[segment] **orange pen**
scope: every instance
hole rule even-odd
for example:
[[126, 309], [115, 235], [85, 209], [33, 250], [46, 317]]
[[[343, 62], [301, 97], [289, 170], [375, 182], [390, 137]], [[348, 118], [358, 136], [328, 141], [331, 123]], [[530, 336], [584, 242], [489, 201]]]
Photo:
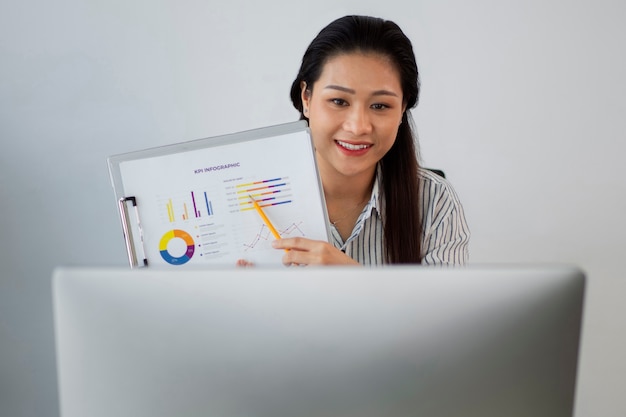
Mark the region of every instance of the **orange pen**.
[[250, 195], [249, 196], [249, 197], [253, 203], [254, 207], [258, 213], [261, 217], [263, 221], [268, 228], [276, 239], [281, 239], [280, 235], [268, 218], [256, 200]]

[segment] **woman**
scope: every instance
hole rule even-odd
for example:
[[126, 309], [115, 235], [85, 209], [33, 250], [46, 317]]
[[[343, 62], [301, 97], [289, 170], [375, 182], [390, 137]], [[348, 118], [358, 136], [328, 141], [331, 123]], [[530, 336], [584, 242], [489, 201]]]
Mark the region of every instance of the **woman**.
[[283, 258], [285, 265], [414, 263], [433, 264], [463, 264], [467, 261], [469, 233], [462, 207], [452, 187], [445, 179], [419, 167], [409, 111], [418, 103], [419, 77], [411, 42], [395, 23], [377, 18], [361, 16], [346, 16], [331, 23], [319, 33], [305, 52], [299, 72], [292, 85], [291, 96], [293, 104], [310, 126], [331, 225], [332, 243], [300, 238], [285, 238], [273, 242], [274, 248], [287, 250]]

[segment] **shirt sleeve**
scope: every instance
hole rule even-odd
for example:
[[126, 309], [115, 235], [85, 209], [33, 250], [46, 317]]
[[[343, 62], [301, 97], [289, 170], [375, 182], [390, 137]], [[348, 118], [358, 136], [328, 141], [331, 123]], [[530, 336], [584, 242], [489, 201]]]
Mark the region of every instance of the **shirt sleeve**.
[[468, 246], [470, 234], [463, 208], [456, 193], [449, 182], [442, 178], [436, 178], [429, 175], [423, 178], [422, 188], [424, 237], [422, 247], [422, 265], [464, 265], [468, 262], [469, 256]]

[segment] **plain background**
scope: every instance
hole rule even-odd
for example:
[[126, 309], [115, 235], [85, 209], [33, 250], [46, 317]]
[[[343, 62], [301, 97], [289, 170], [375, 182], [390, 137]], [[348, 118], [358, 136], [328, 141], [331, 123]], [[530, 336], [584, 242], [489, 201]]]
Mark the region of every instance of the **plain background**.
[[620, 0], [503, 0], [321, 1], [99, 0], [25, 0], [0, 3], [0, 357], [0, 416], [57, 416], [50, 276], [56, 265], [126, 265], [124, 246], [106, 163], [108, 155], [293, 121], [299, 117], [289, 103], [288, 92], [306, 46], [323, 26], [346, 13], [371, 14], [396, 21], [413, 41], [423, 86], [420, 104], [413, 112], [418, 127], [423, 165], [444, 169], [462, 200], [472, 232], [471, 255], [472, 263], [537, 262], [575, 263], [587, 271], [589, 278], [575, 416], [626, 416], [626, 330], [623, 271], [626, 200], [624, 157], [626, 140], [626, 3]]

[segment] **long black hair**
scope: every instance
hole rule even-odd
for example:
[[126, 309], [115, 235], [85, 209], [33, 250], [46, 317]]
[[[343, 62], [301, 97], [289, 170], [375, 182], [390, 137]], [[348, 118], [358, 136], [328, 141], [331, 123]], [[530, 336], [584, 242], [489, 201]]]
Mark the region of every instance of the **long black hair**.
[[311, 43], [304, 54], [299, 72], [291, 87], [291, 99], [294, 106], [300, 113], [300, 118], [305, 119], [301, 94], [301, 86], [304, 81], [310, 90], [321, 75], [324, 66], [330, 59], [339, 55], [351, 53], [375, 53], [389, 58], [399, 73], [405, 109], [394, 145], [379, 162], [382, 174], [382, 195], [384, 203], [384, 236], [386, 261], [390, 263], [421, 263], [421, 247], [422, 223], [418, 209], [420, 202], [418, 172], [419, 167], [416, 142], [409, 110], [418, 104], [420, 85], [417, 65], [411, 42], [395, 22], [374, 17], [353, 15], [337, 19], [321, 30]]

